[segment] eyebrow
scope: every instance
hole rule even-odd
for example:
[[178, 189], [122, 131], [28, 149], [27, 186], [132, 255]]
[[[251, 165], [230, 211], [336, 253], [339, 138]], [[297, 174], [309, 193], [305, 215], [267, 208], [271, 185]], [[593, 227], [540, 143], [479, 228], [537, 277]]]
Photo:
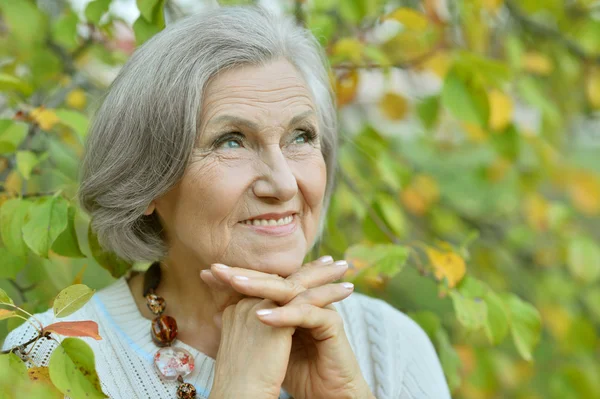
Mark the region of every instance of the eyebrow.
[[[255, 123], [247, 119], [232, 115], [221, 115], [210, 120], [208, 126], [215, 124], [222, 123], [230, 123], [238, 125], [244, 126], [252, 130], [259, 130], [259, 126]], [[308, 110], [293, 117], [288, 124], [288, 128], [311, 116], [315, 114], [313, 110]]]

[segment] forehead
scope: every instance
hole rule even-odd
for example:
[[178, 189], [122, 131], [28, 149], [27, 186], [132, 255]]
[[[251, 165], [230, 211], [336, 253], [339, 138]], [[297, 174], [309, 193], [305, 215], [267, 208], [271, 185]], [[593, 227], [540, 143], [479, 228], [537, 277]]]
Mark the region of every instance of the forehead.
[[281, 59], [262, 66], [249, 65], [225, 71], [215, 76], [209, 83], [206, 89], [203, 101], [201, 119], [204, 125], [214, 118], [225, 112], [233, 112], [250, 117], [254, 116], [258, 120], [264, 117], [283, 119], [290, 119], [299, 112], [311, 110], [315, 111], [315, 106], [309, 89], [301, 75], [289, 61]]

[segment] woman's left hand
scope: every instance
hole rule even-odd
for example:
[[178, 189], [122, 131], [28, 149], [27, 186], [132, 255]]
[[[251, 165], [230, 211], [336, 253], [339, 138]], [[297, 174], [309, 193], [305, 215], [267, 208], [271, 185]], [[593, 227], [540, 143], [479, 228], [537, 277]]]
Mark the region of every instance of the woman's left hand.
[[231, 289], [248, 296], [269, 299], [280, 305], [269, 314], [257, 315], [263, 323], [276, 327], [297, 327], [293, 337], [291, 353], [283, 387], [294, 399], [313, 398], [374, 398], [362, 374], [344, 330], [342, 318], [331, 304], [349, 296], [353, 290], [353, 285], [347, 283], [335, 284], [327, 284], [342, 277], [347, 269], [347, 263], [343, 262], [334, 263], [330, 257], [323, 263], [322, 258], [305, 265], [298, 271], [286, 278], [280, 276], [247, 269], [230, 267], [223, 270], [213, 265], [210, 270], [203, 271], [202, 279], [213, 288], [226, 290]]

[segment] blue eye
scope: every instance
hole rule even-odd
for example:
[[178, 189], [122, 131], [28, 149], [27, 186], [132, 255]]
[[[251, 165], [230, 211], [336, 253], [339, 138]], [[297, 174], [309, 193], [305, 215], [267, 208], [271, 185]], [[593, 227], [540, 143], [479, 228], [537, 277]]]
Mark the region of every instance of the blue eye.
[[[214, 145], [215, 148], [220, 148], [224, 144], [228, 144], [224, 147], [230, 149], [241, 148], [243, 139], [243, 136], [239, 133], [232, 132], [234, 133], [227, 133], [218, 138], [215, 142]], [[227, 145], [230, 143], [238, 143], [238, 146], [233, 146]]]
[[306, 131], [302, 130], [303, 133], [299, 134], [301, 135], [296, 136], [295, 140], [296, 140], [303, 137], [305, 141], [301, 143], [295, 142], [298, 144], [304, 144], [311, 143], [315, 140], [316, 136], [316, 134], [312, 131]]
[[237, 143], [238, 145], [237, 147], [233, 146], [227, 146], [227, 148], [240, 148], [241, 146], [239, 140], [235, 139], [229, 139], [225, 141], [224, 144], [233, 143]]

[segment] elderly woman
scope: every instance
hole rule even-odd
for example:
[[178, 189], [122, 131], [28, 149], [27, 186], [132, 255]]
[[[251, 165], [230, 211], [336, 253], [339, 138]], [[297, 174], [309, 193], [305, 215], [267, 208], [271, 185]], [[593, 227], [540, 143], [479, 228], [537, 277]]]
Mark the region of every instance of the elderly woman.
[[[155, 262], [144, 274], [129, 273], [101, 291], [70, 320], [97, 320], [102, 341], [85, 338], [93, 349], [103, 391], [111, 398], [361, 398], [395, 399], [400, 398], [449, 399], [448, 388], [432, 344], [416, 323], [381, 300], [354, 293], [351, 283], [336, 283], [348, 268], [347, 262], [326, 256], [302, 266], [303, 260], [321, 233], [334, 182], [337, 138], [335, 109], [325, 56], [312, 35], [292, 22], [255, 7], [229, 7], [194, 15], [170, 26], [138, 49], [116, 77], [93, 120], [83, 164], [80, 197], [103, 246], [127, 260]], [[10, 334], [6, 348], [36, 334], [26, 323]], [[41, 340], [31, 355], [43, 365], [54, 342]], [[37, 316], [46, 324], [54, 321], [50, 310]]]

